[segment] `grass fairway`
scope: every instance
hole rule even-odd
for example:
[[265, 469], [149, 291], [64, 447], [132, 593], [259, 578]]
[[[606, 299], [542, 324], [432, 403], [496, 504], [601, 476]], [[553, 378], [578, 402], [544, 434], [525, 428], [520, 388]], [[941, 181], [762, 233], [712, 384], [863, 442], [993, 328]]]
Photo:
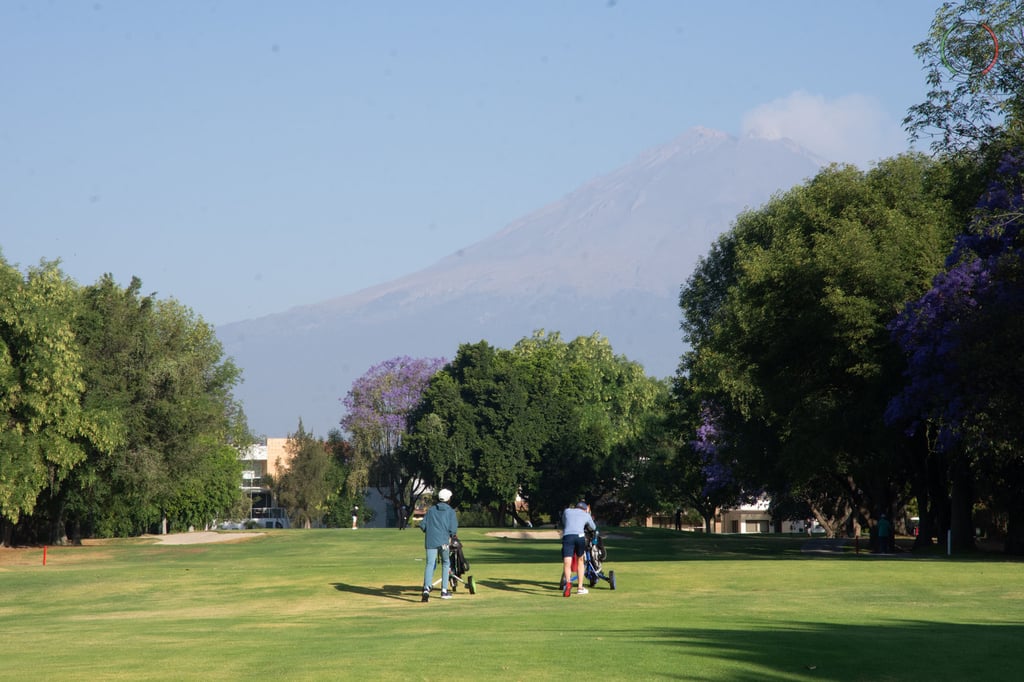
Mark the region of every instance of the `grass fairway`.
[[504, 539], [475, 528], [460, 532], [477, 586], [476, 596], [462, 588], [451, 601], [419, 602], [424, 555], [420, 531], [360, 530], [269, 531], [261, 537], [237, 542], [175, 546], [134, 539], [77, 547], [49, 548], [45, 567], [41, 548], [0, 550], [0, 640], [3, 652], [0, 679], [107, 680], [439, 680], [564, 680], [583, 675], [589, 680], [1019, 680], [1024, 672], [1024, 564], [990, 557], [965, 559], [820, 555], [801, 553], [802, 539], [775, 536], [703, 536], [657, 529], [610, 530], [606, 568], [616, 570], [618, 590], [602, 582], [587, 595], [563, 598], [558, 590], [560, 565], [558, 540]]

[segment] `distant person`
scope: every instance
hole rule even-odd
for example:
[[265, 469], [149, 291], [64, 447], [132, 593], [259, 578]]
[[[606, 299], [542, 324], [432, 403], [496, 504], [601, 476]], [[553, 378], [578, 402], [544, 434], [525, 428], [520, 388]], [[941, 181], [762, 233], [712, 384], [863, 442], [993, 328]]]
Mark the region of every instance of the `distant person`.
[[358, 517], [359, 509], [358, 505], [355, 505], [352, 510], [352, 529], [357, 529], [358, 525]]
[[682, 530], [682, 510], [678, 507], [675, 512], [675, 530], [680, 531]]
[[458, 532], [458, 523], [455, 511], [448, 503], [453, 495], [449, 489], [441, 489], [437, 496], [439, 501], [427, 511], [420, 523], [420, 528], [425, 534], [426, 563], [421, 602], [428, 602], [432, 584], [432, 579], [439, 553], [441, 557], [441, 599], [450, 599], [449, 585], [450, 577], [450, 553], [449, 548], [450, 538]]
[[574, 557], [578, 557], [576, 562], [577, 584], [577, 594], [581, 595], [589, 593], [584, 584], [586, 540], [585, 533], [587, 529], [596, 530], [596, 525], [589, 511], [589, 505], [581, 500], [576, 506], [565, 509], [562, 516], [563, 533], [562, 538], [562, 548], [563, 570], [565, 584], [563, 593], [564, 597], [570, 597], [572, 584], [571, 578], [573, 561]]
[[877, 536], [879, 552], [885, 554], [892, 553], [892, 526], [886, 515], [882, 514], [879, 519], [877, 526]]
[[403, 530], [406, 528], [408, 519], [407, 507], [403, 504], [400, 508], [399, 517], [399, 530]]

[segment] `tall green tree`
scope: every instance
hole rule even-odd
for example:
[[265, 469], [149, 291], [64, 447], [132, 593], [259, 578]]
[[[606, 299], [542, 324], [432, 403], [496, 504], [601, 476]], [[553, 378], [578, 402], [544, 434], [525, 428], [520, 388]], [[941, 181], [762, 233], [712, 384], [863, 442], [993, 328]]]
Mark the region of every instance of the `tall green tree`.
[[742, 465], [748, 488], [766, 487], [786, 495], [795, 490], [821, 489], [825, 480], [833, 502], [839, 496], [867, 519], [897, 503], [906, 471], [898, 450], [899, 435], [883, 423], [882, 414], [904, 367], [885, 326], [903, 302], [923, 291], [941, 263], [953, 233], [947, 167], [921, 156], [909, 155], [887, 160], [865, 173], [851, 167], [831, 167], [805, 184], [773, 199], [763, 208], [743, 214], [698, 269], [680, 296], [691, 350], [684, 358], [683, 369], [702, 400], [722, 407], [727, 442]]
[[276, 480], [278, 502], [285, 508], [293, 524], [307, 528], [320, 525], [332, 490], [332, 482], [337, 479], [332, 470], [334, 463], [325, 443], [306, 431], [300, 418], [296, 432], [289, 434], [287, 446], [290, 456], [286, 469]]
[[224, 354], [212, 328], [179, 302], [141, 295], [141, 281], [134, 277], [128, 288], [119, 286], [109, 274], [83, 290], [74, 326], [84, 356], [85, 404], [114, 413], [125, 429], [126, 441], [111, 453], [90, 450], [85, 465], [75, 472], [75, 485], [67, 489], [65, 506], [72, 535], [124, 536], [153, 531], [165, 521], [172, 528], [202, 527], [239, 504], [241, 465], [237, 452], [250, 442], [243, 411], [231, 393], [240, 379], [240, 371]]
[[557, 334], [535, 336], [522, 340], [513, 349], [513, 353], [532, 368], [528, 376], [544, 376], [534, 370], [540, 357], [551, 370], [547, 375], [546, 385], [539, 385], [534, 395], [552, 402], [543, 408], [550, 416], [549, 433], [539, 452], [535, 482], [523, 489], [532, 507], [554, 516], [574, 499], [587, 498], [607, 517], [618, 521], [643, 513], [652, 499], [633, 487], [633, 502], [643, 502], [644, 509], [628, 506], [621, 495], [630, 483], [637, 484], [638, 467], [648, 461], [646, 430], [652, 423], [652, 413], [660, 414], [667, 391], [666, 385], [645, 375], [642, 366], [614, 352], [608, 340], [596, 334], [577, 338], [565, 344]]
[[530, 479], [547, 418], [543, 411], [530, 402], [529, 377], [513, 362], [509, 352], [482, 342], [461, 345], [454, 360], [434, 376], [423, 395], [423, 400], [410, 418], [412, 429], [403, 452], [420, 478], [435, 487], [446, 486], [454, 490], [459, 500], [489, 509], [498, 523], [509, 514], [516, 514], [515, 502], [525, 479]]
[[346, 527], [350, 526], [351, 509], [363, 498], [352, 495], [348, 483], [349, 475], [356, 457], [355, 448], [344, 436], [340, 429], [331, 429], [324, 445], [330, 459], [330, 466], [328, 470], [328, 492], [321, 520], [326, 527]]
[[63, 275], [55, 263], [44, 263], [23, 275], [0, 258], [0, 530], [0, 542], [10, 545], [16, 523], [35, 512], [41, 497], [58, 494], [75, 467], [83, 462], [89, 449], [110, 453], [123, 439], [125, 433], [107, 411], [84, 407], [83, 361], [72, 327], [76, 297], [76, 286]]
[[650, 460], [644, 444], [651, 413], [664, 403], [667, 386], [645, 376], [639, 365], [614, 354], [608, 341], [596, 335], [564, 342], [559, 334], [540, 331], [516, 344], [511, 350], [495, 349], [485, 342], [461, 346], [455, 359], [433, 379], [416, 414], [415, 425], [408, 442], [408, 453], [420, 462], [429, 480], [457, 486], [461, 497], [491, 509], [498, 522], [515, 512], [518, 496], [527, 502], [532, 522], [542, 514], [555, 515], [572, 500], [584, 497], [606, 507], [602, 511], [618, 520], [638, 512], [621, 494], [631, 482], [635, 484], [631, 501], [649, 506], [651, 498], [640, 488], [640, 466]]

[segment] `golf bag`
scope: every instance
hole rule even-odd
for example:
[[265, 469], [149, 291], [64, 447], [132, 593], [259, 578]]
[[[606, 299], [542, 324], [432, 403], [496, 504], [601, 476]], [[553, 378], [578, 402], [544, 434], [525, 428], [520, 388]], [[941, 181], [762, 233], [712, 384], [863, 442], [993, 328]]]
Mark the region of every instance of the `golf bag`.
[[[584, 576], [590, 587], [595, 587], [599, 580], [603, 580], [609, 583], [611, 589], [615, 590], [617, 586], [614, 569], [605, 574], [603, 570], [603, 564], [608, 555], [602, 538], [597, 530], [585, 529], [586, 549], [583, 557], [574, 557], [573, 562], [571, 580], [575, 583], [576, 577], [577, 561], [584, 560]], [[560, 581], [560, 590], [565, 590], [565, 579], [564, 574]]]
[[454, 593], [460, 583], [465, 584], [471, 594], [475, 594], [477, 589], [472, 575], [462, 578], [470, 570], [470, 565], [463, 552], [463, 545], [457, 535], [452, 535], [449, 544], [450, 569], [449, 574], [449, 590]]

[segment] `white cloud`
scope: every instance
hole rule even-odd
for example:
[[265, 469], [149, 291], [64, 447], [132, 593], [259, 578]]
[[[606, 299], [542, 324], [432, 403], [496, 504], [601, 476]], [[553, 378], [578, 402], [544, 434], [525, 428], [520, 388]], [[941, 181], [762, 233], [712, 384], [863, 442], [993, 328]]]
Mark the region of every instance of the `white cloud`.
[[899, 119], [885, 112], [879, 101], [872, 97], [859, 94], [846, 95], [832, 100], [802, 91], [796, 91], [788, 96], [758, 106], [744, 115], [741, 128], [745, 135], [774, 139], [789, 138], [829, 161], [853, 163], [866, 169], [871, 162], [903, 152], [909, 147]]

